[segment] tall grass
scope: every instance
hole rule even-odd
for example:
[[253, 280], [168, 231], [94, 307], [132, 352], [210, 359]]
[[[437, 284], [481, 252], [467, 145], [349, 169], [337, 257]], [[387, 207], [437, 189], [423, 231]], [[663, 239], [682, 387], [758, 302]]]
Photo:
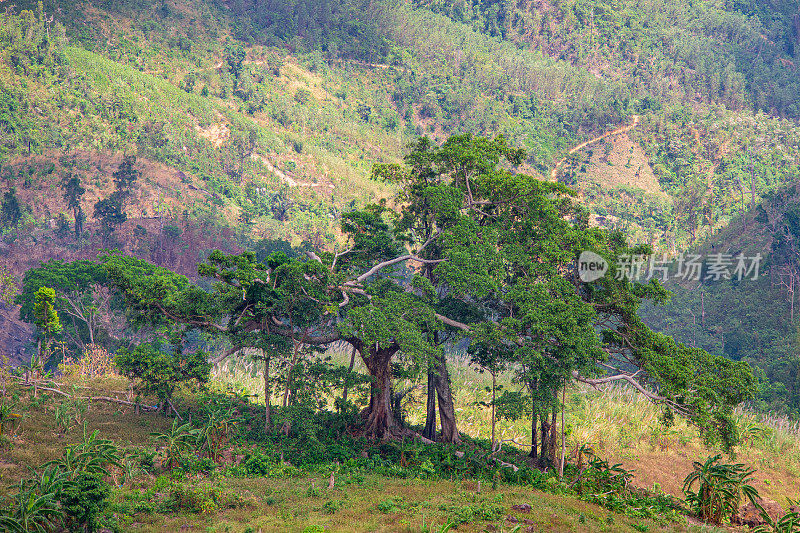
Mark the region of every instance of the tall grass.
[[[718, 451], [705, 449], [697, 427], [676, 416], [672, 425], [666, 426], [661, 419], [662, 410], [631, 388], [622, 384], [596, 390], [582, 386], [573, 386], [568, 389], [565, 416], [567, 457], [583, 446], [591, 447], [600, 457], [637, 459], [641, 454], [654, 452], [666, 456], [700, 457]], [[735, 450], [737, 458], [757, 468], [779, 468], [791, 475], [800, 477], [800, 423], [782, 417], [759, 415], [739, 407], [735, 414], [742, 442]], [[491, 399], [491, 377], [468, 364], [465, 353], [450, 353], [450, 372], [459, 430], [470, 437], [489, 439], [491, 430], [491, 410], [484, 405]], [[251, 395], [258, 403], [263, 403], [263, 365], [240, 359], [232, 359], [212, 372], [212, 383], [220, 389], [230, 388]], [[531, 437], [530, 416], [515, 420], [497, 420], [497, 436], [511, 445], [519, 445], [520, 451], [528, 451]], [[404, 400], [405, 420], [412, 426], [424, 426], [426, 416], [424, 387], [419, 387]], [[349, 350], [335, 346], [328, 353], [337, 364], [349, 364]], [[510, 372], [501, 375], [498, 381], [505, 389], [519, 389]], [[328, 396], [328, 407], [332, 408], [334, 398], [342, 393], [336, 389]], [[363, 366], [357, 357], [354, 370], [364, 372]], [[398, 389], [408, 387], [408, 382], [396, 385]]]

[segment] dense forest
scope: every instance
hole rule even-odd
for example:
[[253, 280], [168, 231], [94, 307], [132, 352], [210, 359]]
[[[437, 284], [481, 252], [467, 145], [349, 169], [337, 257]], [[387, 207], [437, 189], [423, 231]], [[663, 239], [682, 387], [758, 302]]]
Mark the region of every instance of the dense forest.
[[[19, 0], [0, 15], [0, 531], [156, 531], [182, 528], [174, 519], [222, 530], [396, 530], [391, 517], [422, 515], [422, 531], [473, 530], [524, 523], [530, 531], [611, 528], [644, 531], [678, 527], [686, 513], [712, 524], [757, 524], [771, 531], [797, 531], [797, 422], [800, 412], [799, 252], [800, 10], [792, 1], [526, 0], [109, 0], [85, 3]], [[703, 265], [744, 256], [761, 260], [759, 274], [681, 277], [674, 267], [695, 256]], [[374, 488], [387, 482], [427, 484], [445, 499], [430, 507], [419, 494], [393, 497]], [[625, 259], [667, 263], [663, 278], [633, 279]], [[586, 281], [579, 270], [586, 252], [605, 265], [599, 278]], [[550, 499], [564, 495], [579, 506], [549, 514]], [[778, 513], [759, 495], [789, 499], [788, 512]], [[534, 505], [551, 523], [525, 517]], [[541, 496], [517, 498], [523, 487]], [[687, 471], [666, 471], [670, 461]]]

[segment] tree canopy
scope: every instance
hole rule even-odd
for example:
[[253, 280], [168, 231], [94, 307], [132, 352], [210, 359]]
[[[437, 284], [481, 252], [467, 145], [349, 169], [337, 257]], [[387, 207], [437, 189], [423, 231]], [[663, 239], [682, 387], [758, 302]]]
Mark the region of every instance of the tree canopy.
[[[665, 301], [669, 294], [654, 280], [643, 284], [615, 275], [619, 256], [649, 252], [648, 246], [628, 247], [622, 234], [590, 226], [587, 212], [576, 203], [567, 187], [510, 171], [525, 154], [509, 147], [503, 138], [491, 139], [454, 135], [439, 148], [424, 138], [413, 145], [404, 165], [376, 166], [374, 176], [400, 184], [399, 210], [376, 205], [343, 216], [342, 228], [350, 247], [340, 252], [308, 252], [306, 258], [289, 259], [284, 253], [273, 253], [262, 263], [250, 252], [233, 256], [216, 251], [199, 268], [199, 275], [216, 281], [210, 292], [167, 269], [154, 269], [142, 261], [115, 255], [105, 258], [110, 283], [121, 290], [131, 308], [154, 323], [168, 321], [227, 335], [237, 351], [260, 335], [290, 338], [293, 344], [323, 345], [345, 340], [359, 353], [373, 380], [370, 404], [364, 413], [366, 434], [382, 437], [401, 430], [391, 411], [392, 362], [398, 353], [421, 362], [435, 361], [442, 349], [435, 336], [441, 332], [459, 332], [485, 353], [498, 352], [548, 407], [556, 405], [556, 392], [566, 381], [575, 380], [596, 386], [617, 381], [627, 382], [669, 410], [690, 417], [711, 438], [731, 442], [730, 416], [733, 406], [751, 397], [754, 381], [748, 366], [686, 347], [648, 329], [636, 315], [642, 300]], [[597, 253], [612, 265], [609, 275], [589, 284], [577, 278], [577, 256], [586, 249]], [[141, 269], [153, 274], [141, 277]]]

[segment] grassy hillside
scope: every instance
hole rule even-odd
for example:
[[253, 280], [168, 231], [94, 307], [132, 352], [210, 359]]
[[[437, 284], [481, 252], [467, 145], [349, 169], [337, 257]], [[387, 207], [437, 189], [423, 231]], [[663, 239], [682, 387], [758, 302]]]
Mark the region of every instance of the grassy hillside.
[[[659, 3], [607, 5], [601, 2], [545, 4], [521, 3], [513, 8], [498, 2], [440, 4], [331, 1], [316, 9], [307, 3], [192, 2], [148, 4], [133, 1], [86, 5], [47, 0], [40, 9], [32, 2], [18, 4], [31, 10], [24, 18], [5, 14], [1, 76], [5, 131], [2, 158], [8, 160], [45, 152], [83, 150], [135, 153], [201, 180], [230, 209], [228, 224], [245, 223], [259, 236], [334, 244], [337, 226], [326, 222], [352, 204], [372, 201], [390, 192], [367, 179], [371, 163], [400, 158], [405, 144], [417, 135], [429, 135], [440, 141], [453, 133], [502, 134], [529, 153], [522, 171], [551, 176], [577, 188], [602, 223], [626, 230], [633, 239], [668, 249], [685, 246], [728, 223], [742, 208], [741, 194], [753, 181], [758, 199], [797, 174], [791, 74], [795, 39], [790, 9], [782, 3], [763, 8], [742, 4], [723, 6], [701, 0], [686, 8]], [[634, 113], [643, 117], [635, 129], [569, 153], [571, 148], [629, 121]]]
[[[157, 413], [134, 414], [130, 407], [107, 402], [74, 400], [40, 389], [35, 399], [31, 389], [9, 382], [3, 403], [20, 416], [3, 425], [0, 486], [6, 491], [31, 468], [61, 457], [65, 446], [83, 442], [85, 434], [99, 429], [99, 437], [112, 439], [124, 460], [109, 472], [113, 486], [103, 518], [105, 526], [126, 531], [202, 530], [225, 531], [309, 531], [316, 525], [327, 531], [443, 531], [448, 523], [462, 531], [554, 531], [717, 531], [662, 505], [669, 500], [645, 499], [647, 494], [671, 494], [681, 498], [682, 481], [694, 462], [714, 452], [703, 447], [693, 429], [681, 423], [666, 429], [658, 420], [658, 410], [626, 389], [613, 389], [603, 393], [571, 390], [566, 412], [569, 464], [582, 461], [573, 453], [590, 446], [597, 455], [632, 470], [635, 498], [608, 499], [590, 487], [588, 492], [577, 491], [547, 475], [524, 482], [509, 469], [476, 470], [453, 455], [457, 449], [470, 455], [486, 447], [489, 410], [475, 403], [487, 400], [487, 376], [455, 362], [456, 403], [467, 446], [440, 449], [408, 442], [378, 445], [339, 437], [339, 444], [328, 444], [324, 429], [315, 429], [325, 451], [320, 455], [309, 454], [308, 432], [315, 426], [295, 425], [288, 438], [274, 434], [253, 438], [258, 432], [258, 405], [249, 406], [243, 398], [249, 381], [244, 361], [217, 372], [213, 389], [237, 389], [235, 396], [182, 391], [177, 404], [185, 419], [190, 416], [198, 428], [214, 409], [230, 410], [235, 419], [217, 461], [185, 452], [178, 467], [167, 466], [168, 449], [151, 435], [169, 434], [174, 421]], [[796, 498], [800, 468], [796, 429], [779, 429], [777, 423], [764, 424], [745, 414], [738, 419], [746, 441], [736, 450], [738, 460], [757, 469], [754, 483], [761, 494], [786, 506], [786, 497]], [[58, 388], [71, 394], [126, 398], [127, 380], [110, 375], [100, 378], [67, 378]], [[527, 420], [499, 423], [501, 438], [525, 443]], [[406, 403], [406, 415], [411, 423], [419, 420], [420, 408], [412, 401]], [[525, 459], [504, 445], [503, 459], [523, 466]], [[531, 505], [530, 511], [511, 508], [521, 504]], [[485, 450], [470, 459], [478, 465]]]

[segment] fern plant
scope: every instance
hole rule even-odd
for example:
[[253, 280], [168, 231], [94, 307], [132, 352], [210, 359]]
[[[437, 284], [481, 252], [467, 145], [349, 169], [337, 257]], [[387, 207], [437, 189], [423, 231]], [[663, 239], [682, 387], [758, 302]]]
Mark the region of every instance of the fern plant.
[[759, 496], [756, 489], [750, 484], [754, 470], [749, 469], [743, 464], [730, 464], [720, 463], [721, 453], [707, 459], [705, 463], [693, 462], [694, 470], [685, 478], [683, 490], [686, 497], [686, 502], [702, 520], [719, 525], [724, 517], [729, 517], [736, 513], [743, 494], [753, 501]]

